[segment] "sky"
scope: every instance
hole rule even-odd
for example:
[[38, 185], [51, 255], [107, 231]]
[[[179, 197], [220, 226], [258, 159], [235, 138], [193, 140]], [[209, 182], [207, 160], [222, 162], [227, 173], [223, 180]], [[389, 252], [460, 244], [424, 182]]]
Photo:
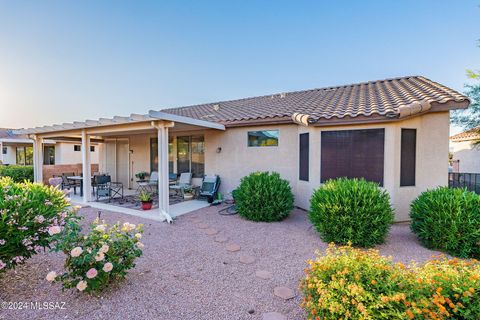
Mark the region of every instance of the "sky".
[[1, 0], [0, 5], [0, 127], [20, 128], [146, 112], [150, 110], [299, 90], [411, 75], [422, 75], [460, 91], [468, 80], [465, 69], [480, 69], [480, 9], [478, 0], [328, 1], [114, 1], [15, 1]]

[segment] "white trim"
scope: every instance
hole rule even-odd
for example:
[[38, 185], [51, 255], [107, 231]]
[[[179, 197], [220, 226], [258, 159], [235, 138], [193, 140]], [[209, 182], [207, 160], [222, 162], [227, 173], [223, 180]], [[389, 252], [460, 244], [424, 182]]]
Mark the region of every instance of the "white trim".
[[[0, 143], [18, 143], [33, 144], [34, 140], [25, 138], [21, 138], [17, 139], [13, 138], [2, 138], [1, 140], [0, 138]], [[52, 140], [44, 140], [43, 143], [46, 144], [55, 144], [56, 142]]]
[[181, 116], [159, 111], [149, 110], [149, 117], [156, 118], [162, 120], [166, 120], [176, 122], [193, 125], [208, 128], [220, 130], [225, 130], [225, 126], [221, 124], [209, 121], [201, 120], [189, 117]]

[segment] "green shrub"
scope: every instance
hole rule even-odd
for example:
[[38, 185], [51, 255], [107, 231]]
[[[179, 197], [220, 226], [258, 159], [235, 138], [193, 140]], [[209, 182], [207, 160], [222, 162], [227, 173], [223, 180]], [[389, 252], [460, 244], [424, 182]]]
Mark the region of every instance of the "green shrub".
[[280, 221], [287, 217], [293, 208], [294, 198], [289, 182], [281, 178], [279, 174], [275, 172], [255, 172], [243, 178], [239, 186], [235, 191], [235, 199], [237, 212], [244, 218], [255, 221], [263, 221], [267, 222], [274, 221]]
[[128, 270], [135, 266], [135, 259], [141, 256], [143, 245], [140, 241], [143, 232], [142, 225], [137, 226], [125, 222], [121, 227], [118, 223], [110, 227], [97, 219], [91, 225], [91, 231], [84, 236], [81, 232], [81, 228], [75, 223], [68, 223], [60, 234], [55, 235], [53, 239], [56, 244], [54, 251], [63, 251], [67, 256], [64, 266], [65, 272], [59, 275], [54, 271], [48, 273], [46, 279], [49, 281], [62, 283], [64, 289], [75, 288], [80, 291], [91, 292], [97, 292], [102, 290], [112, 283], [125, 277]]
[[14, 182], [24, 182], [25, 180], [29, 181], [33, 181], [34, 179], [34, 175], [33, 166], [5, 165], [0, 165], [0, 177], [10, 177], [12, 178]]
[[50, 245], [50, 236], [60, 231], [65, 222], [69, 221], [74, 216], [74, 212], [68, 209], [69, 204], [66, 200], [63, 192], [55, 188], [29, 182], [25, 183], [16, 183], [9, 177], [0, 178], [0, 273], [15, 266], [23, 263], [30, 257]]
[[432, 260], [421, 266], [411, 265], [407, 267], [400, 263], [394, 264], [391, 259], [379, 255], [377, 250], [360, 250], [349, 246], [340, 248], [330, 245], [325, 255], [318, 255], [316, 261], [308, 261], [309, 266], [305, 270], [306, 275], [300, 286], [304, 296], [301, 306], [307, 311], [307, 319], [480, 319], [480, 266], [478, 261], [448, 260], [443, 257]]
[[453, 255], [466, 258], [467, 257], [480, 258], [480, 196], [474, 193], [461, 189], [453, 189], [446, 187], [438, 187], [438, 188], [424, 192], [412, 202], [410, 216], [412, 220], [411, 229], [425, 246], [429, 248], [441, 250]]
[[387, 192], [379, 188], [378, 184], [361, 179], [354, 179], [340, 178], [333, 180], [329, 180], [314, 192], [310, 201], [309, 219], [324, 241], [340, 244], [346, 244], [350, 243], [355, 246], [369, 247], [383, 242], [393, 221], [393, 211], [390, 205], [390, 200]]

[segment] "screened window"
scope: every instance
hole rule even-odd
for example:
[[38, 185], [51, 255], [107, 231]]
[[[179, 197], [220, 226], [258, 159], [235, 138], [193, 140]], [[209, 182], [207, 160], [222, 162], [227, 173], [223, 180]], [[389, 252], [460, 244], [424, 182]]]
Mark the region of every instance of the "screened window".
[[308, 181], [309, 179], [309, 133], [302, 133], [299, 137], [299, 179], [303, 181]]
[[402, 129], [401, 134], [401, 153], [400, 176], [400, 186], [415, 186], [416, 160], [416, 129]]
[[44, 150], [43, 155], [44, 158], [43, 163], [45, 165], [54, 165], [55, 163], [55, 147], [53, 146], [44, 146]]
[[384, 156], [384, 129], [367, 129], [363, 130], [322, 131], [321, 135], [321, 183], [329, 179], [334, 179], [339, 177], [356, 178], [365, 178], [366, 180], [376, 182], [383, 186]]
[[81, 145], [74, 145], [74, 151], [81, 151]]
[[32, 165], [33, 163], [33, 147], [28, 147], [30, 146], [25, 147], [21, 146], [23, 147], [16, 147], [16, 163], [19, 165]]
[[2, 154], [7, 154], [7, 147], [2, 147]]
[[263, 131], [249, 131], [248, 134], [248, 146], [251, 147], [263, 147], [278, 146], [279, 134], [279, 130], [265, 130]]

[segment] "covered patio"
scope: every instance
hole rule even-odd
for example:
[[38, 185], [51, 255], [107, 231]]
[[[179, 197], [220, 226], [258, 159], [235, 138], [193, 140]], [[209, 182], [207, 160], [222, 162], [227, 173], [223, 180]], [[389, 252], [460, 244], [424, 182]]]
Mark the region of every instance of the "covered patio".
[[[79, 122], [17, 130], [18, 134], [27, 134], [33, 141], [33, 153], [34, 181], [42, 182], [44, 178], [42, 173], [43, 159], [43, 146], [46, 140], [66, 139], [79, 142], [82, 156], [81, 195], [72, 195], [72, 201], [81, 204], [86, 204], [100, 209], [117, 211], [140, 216], [149, 216], [154, 219], [171, 222], [174, 217], [206, 206], [206, 202], [192, 200], [170, 205], [169, 196], [169, 173], [192, 170], [192, 165], [191, 142], [196, 140], [201, 141], [203, 153], [203, 133], [207, 130], [226, 130], [223, 125], [212, 122], [174, 115], [159, 111], [151, 111], [146, 115], [132, 114], [127, 117], [114, 117], [110, 119], [87, 120], [83, 122]], [[156, 197], [158, 197], [158, 208], [143, 212], [138, 210], [127, 208], [122, 208], [101, 202], [95, 202], [95, 198], [92, 193], [92, 174], [90, 152], [90, 144], [93, 139], [100, 142], [100, 150], [99, 171], [108, 173], [112, 177], [112, 181], [117, 181], [121, 183], [126, 195], [134, 194], [139, 185], [135, 178], [135, 170], [142, 171], [158, 172], [158, 181], [156, 181]], [[177, 136], [187, 143], [186, 148], [189, 157], [186, 162], [178, 162], [178, 166], [175, 171], [171, 159], [173, 148], [169, 151], [169, 136]], [[179, 151], [178, 156], [183, 158], [184, 154]]]

